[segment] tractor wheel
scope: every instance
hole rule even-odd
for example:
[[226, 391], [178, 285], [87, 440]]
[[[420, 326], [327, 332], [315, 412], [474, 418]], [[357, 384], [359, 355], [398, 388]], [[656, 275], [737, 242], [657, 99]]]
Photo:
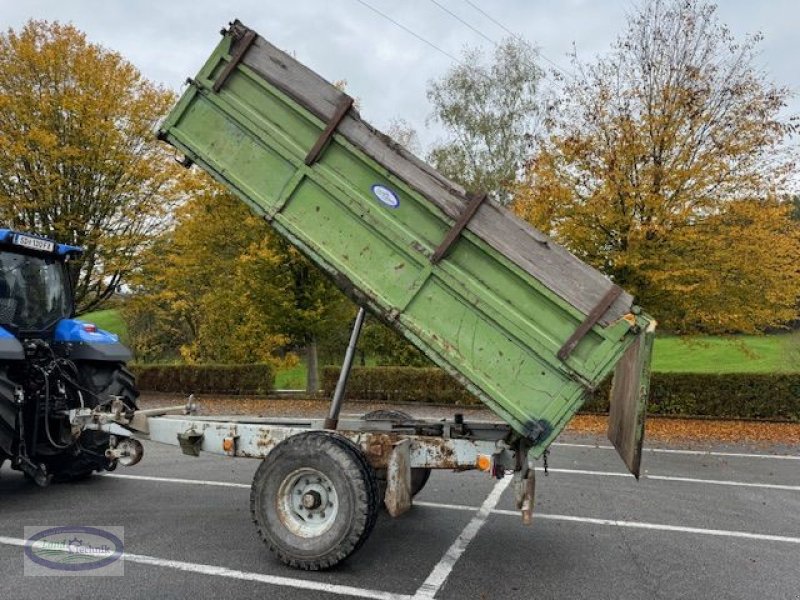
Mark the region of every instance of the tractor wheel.
[[[94, 394], [83, 392], [84, 403], [88, 408], [93, 408], [108, 401], [115, 396], [122, 397], [125, 404], [132, 409], [136, 409], [136, 400], [139, 394], [135, 386], [135, 378], [123, 363], [88, 362], [77, 363], [80, 379], [79, 383]], [[109, 443], [109, 437], [106, 433], [87, 429], [81, 435], [79, 441], [80, 447], [76, 453], [59, 455], [49, 460], [48, 469], [53, 475], [53, 482], [71, 482], [86, 479], [96, 471], [109, 469], [114, 467], [104, 456]]]
[[377, 519], [379, 498], [375, 473], [360, 449], [346, 439], [332, 432], [311, 431], [292, 436], [278, 444], [267, 456], [256, 471], [251, 489], [250, 503], [253, 520], [263, 541], [280, 560], [290, 566], [306, 570], [317, 570], [330, 568], [347, 558], [366, 541]]
[[0, 456], [14, 456], [17, 442], [16, 424], [18, 408], [16, 396], [17, 385], [9, 378], [7, 363], [0, 366]]
[[[400, 423], [414, 420], [412, 416], [403, 411], [390, 409], [379, 409], [365, 414], [364, 419], [368, 421], [381, 420], [389, 420], [395, 423]], [[420, 467], [411, 469], [411, 491], [412, 497], [417, 495], [424, 487], [430, 478], [431, 472], [431, 468]], [[381, 498], [385, 497], [387, 473], [385, 469], [376, 469]]]

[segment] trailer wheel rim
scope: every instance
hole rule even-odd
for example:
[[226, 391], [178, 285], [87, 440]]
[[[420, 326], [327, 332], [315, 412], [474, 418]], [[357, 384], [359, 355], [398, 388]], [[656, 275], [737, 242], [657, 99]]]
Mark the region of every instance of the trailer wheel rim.
[[282, 524], [295, 535], [305, 538], [313, 538], [321, 535], [331, 527], [335, 521], [338, 513], [339, 503], [335, 488], [332, 482], [324, 473], [312, 468], [301, 468], [292, 472], [285, 477], [278, 488], [277, 511]]

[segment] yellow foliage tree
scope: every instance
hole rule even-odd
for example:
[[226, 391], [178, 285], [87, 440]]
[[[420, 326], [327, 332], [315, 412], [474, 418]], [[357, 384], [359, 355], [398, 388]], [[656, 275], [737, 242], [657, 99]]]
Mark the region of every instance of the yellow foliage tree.
[[[142, 359], [160, 359], [177, 350], [182, 358], [191, 362], [221, 362], [226, 363], [281, 362], [278, 352], [290, 347], [306, 348], [310, 359], [316, 359], [316, 341], [331, 331], [341, 329], [353, 315], [353, 307], [321, 273], [273, 233], [264, 220], [251, 213], [244, 203], [221, 190], [219, 186], [200, 175], [203, 179], [195, 196], [174, 212], [174, 228], [152, 247], [134, 281], [134, 295], [126, 308], [133, 343]], [[311, 381], [314, 392], [317, 384]]]
[[611, 54], [591, 65], [574, 64], [579, 76], [565, 83], [563, 96], [546, 121], [548, 126], [527, 169], [525, 180], [516, 190], [514, 211], [551, 235], [630, 290], [669, 329], [680, 332], [752, 332], [783, 325], [796, 317], [800, 288], [800, 235], [797, 222], [789, 219], [789, 203], [781, 204], [777, 191], [785, 189], [794, 166], [782, 143], [795, 127], [778, 119], [789, 91], [770, 84], [753, 65], [759, 36], [738, 43], [715, 16], [715, 5], [699, 0], [650, 0], [633, 16]]
[[152, 360], [177, 350], [182, 358], [188, 361], [239, 363], [274, 361], [274, 350], [285, 342], [285, 338], [265, 331], [261, 314], [257, 309], [270, 298], [252, 300], [253, 282], [242, 278], [243, 258], [253, 247], [257, 247], [266, 232], [266, 224], [250, 213], [240, 202], [224, 193], [217, 185], [200, 175], [206, 182], [194, 197], [174, 211], [174, 227], [146, 253], [143, 268], [132, 278], [134, 294], [126, 309], [131, 325], [132, 341], [141, 359]]
[[71, 264], [79, 310], [91, 310], [111, 296], [124, 277], [135, 265], [139, 249], [149, 237], [158, 231], [168, 208], [185, 193], [182, 174], [153, 137], [153, 127], [174, 102], [174, 94], [145, 80], [137, 69], [118, 54], [92, 43], [74, 26], [30, 20], [20, 31], [9, 30], [0, 36], [0, 220], [6, 226], [51, 236], [86, 249], [83, 258]]

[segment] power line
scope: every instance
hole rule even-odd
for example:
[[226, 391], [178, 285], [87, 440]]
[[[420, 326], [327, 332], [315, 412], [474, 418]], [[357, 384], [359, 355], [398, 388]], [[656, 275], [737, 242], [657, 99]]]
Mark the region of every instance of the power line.
[[[437, 45], [396, 20], [369, 3], [365, 0], [355, 0], [359, 3], [380, 16], [424, 43], [440, 53], [450, 59], [455, 63], [488, 79], [490, 77], [478, 69], [473, 65], [468, 64], [446, 51]], [[538, 49], [533, 48], [534, 52], [564, 74], [570, 77], [575, 77], [546, 57], [538, 50]], [[524, 39], [503, 27], [511, 35], [517, 39], [524, 41]], [[483, 14], [487, 14], [467, 0], [464, 0]], [[430, 0], [447, 12], [451, 12], [438, 3]], [[495, 42], [480, 32], [478, 32], [496, 46]], [[455, 15], [459, 21], [465, 22]], [[498, 23], [490, 17], [489, 17], [492, 21]], [[471, 25], [467, 25], [471, 28], [474, 29]]]
[[412, 30], [408, 27], [397, 21], [385, 13], [376, 8], [364, 0], [355, 0], [377, 14], [386, 19], [413, 36], [455, 62], [464, 66], [467, 66], [454, 56]]
[[471, 1], [469, 0], [463, 0], [474, 9], [483, 15], [495, 24], [504, 30], [510, 35], [515, 38], [520, 36], [517, 35], [500, 22]]
[[[522, 39], [519, 35], [515, 33], [498, 20], [482, 9], [470, 0], [464, 0], [465, 3], [484, 16], [511, 36], [517, 39]], [[570, 72], [546, 56], [538, 48], [533, 48], [534, 51], [539, 57], [547, 62], [556, 69], [568, 77], [574, 78], [575, 76]]]
[[432, 3], [451, 16], [463, 24], [486, 40], [495, 46], [498, 46], [497, 42], [484, 33], [479, 29], [468, 22], [455, 13], [453, 12], [436, 0], [430, 0], [431, 4]]

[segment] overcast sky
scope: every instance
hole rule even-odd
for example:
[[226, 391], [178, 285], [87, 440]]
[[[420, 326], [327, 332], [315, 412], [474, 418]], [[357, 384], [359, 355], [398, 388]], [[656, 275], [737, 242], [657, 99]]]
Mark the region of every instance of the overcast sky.
[[[384, 130], [391, 118], [404, 118], [418, 130], [422, 142], [428, 144], [437, 137], [437, 130], [425, 127], [430, 108], [425, 95], [426, 82], [444, 73], [454, 61], [365, 6], [369, 4], [455, 57], [466, 44], [490, 49], [493, 44], [443, 10], [437, 3], [459, 16], [491, 40], [500, 40], [508, 33], [464, 0], [241, 0], [237, 2], [205, 0], [0, 0], [0, 26], [18, 28], [29, 18], [68, 21], [87, 33], [90, 40], [122, 53], [149, 78], [177, 90], [188, 76], [194, 75], [218, 41], [218, 31], [236, 16], [280, 48], [287, 50], [329, 80], [347, 79], [349, 93], [359, 99], [363, 117]], [[570, 66], [566, 55], [575, 43], [580, 57], [587, 60], [607, 50], [620, 31], [626, 14], [634, 8], [637, 0], [470, 0], [493, 19], [538, 46], [545, 57], [564, 67]], [[796, 0], [720, 0], [719, 15], [737, 36], [759, 31], [764, 34], [760, 66], [778, 83], [800, 92], [800, 31], [800, 2]], [[800, 99], [794, 98], [787, 113], [800, 113]]]

